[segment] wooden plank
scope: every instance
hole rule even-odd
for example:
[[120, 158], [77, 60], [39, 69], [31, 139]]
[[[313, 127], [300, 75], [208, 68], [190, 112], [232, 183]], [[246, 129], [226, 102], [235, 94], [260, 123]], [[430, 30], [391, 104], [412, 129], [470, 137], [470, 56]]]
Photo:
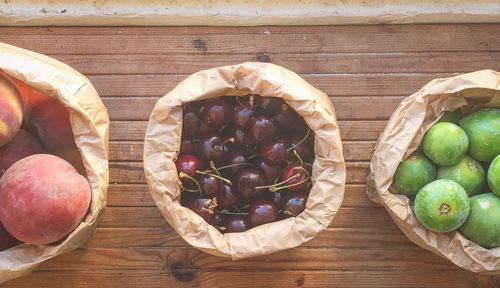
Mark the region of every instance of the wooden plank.
[[447, 260], [417, 247], [413, 249], [383, 248], [350, 249], [338, 248], [327, 249], [323, 248], [297, 248], [268, 255], [236, 261], [220, 257], [215, 257], [201, 251], [189, 248], [170, 247], [164, 247], [160, 249], [134, 248], [126, 249], [114, 248], [80, 249], [43, 263], [39, 266], [39, 270], [63, 270], [67, 271], [95, 269], [99, 270], [144, 269], [161, 269], [175, 257], [182, 255], [198, 269], [215, 269], [222, 271], [248, 270], [249, 269], [260, 271], [283, 270], [319, 270], [327, 268], [333, 270], [381, 270], [404, 271], [411, 270], [418, 271], [433, 269], [437, 271], [453, 269], [457, 271], [456, 267]]
[[[108, 207], [101, 220], [99, 227], [108, 228], [126, 227], [135, 228], [161, 228], [168, 225], [163, 217], [157, 207]], [[384, 208], [380, 207], [359, 207], [353, 208], [341, 207], [331, 224], [330, 227], [343, 228], [369, 228], [383, 226], [391, 227], [395, 228], [395, 225], [388, 215]]]
[[[393, 96], [389, 97], [361, 96], [359, 97], [332, 97], [331, 99], [339, 120], [387, 120], [405, 97], [397, 97]], [[111, 97], [102, 99], [108, 110], [110, 117], [113, 121], [144, 121], [149, 120], [150, 115], [158, 99], [149, 97], [131, 97], [127, 98], [123, 97]], [[370, 109], [361, 110], [368, 105], [370, 105]]]
[[[478, 51], [499, 50], [500, 40], [495, 35], [500, 35], [500, 25], [473, 26], [473, 27], [463, 26], [457, 28], [433, 26], [427, 31], [423, 29], [417, 30], [403, 26], [390, 29], [383, 27], [377, 27], [369, 29], [357, 27], [344, 28], [326, 27], [319, 31], [314, 31], [308, 34], [298, 33], [292, 28], [288, 29], [288, 33], [262, 33], [266, 30], [262, 29], [260, 33], [245, 33], [245, 29], [238, 33], [244, 34], [237, 37], [232, 34], [209, 34], [205, 33], [191, 34], [171, 34], [172, 29], [163, 29], [164, 33], [136, 35], [126, 34], [123, 30], [138, 30], [131, 28], [114, 28], [123, 33], [103, 34], [75, 34], [71, 36], [74, 41], [68, 41], [68, 35], [48, 34], [42, 38], [38, 35], [32, 34], [7, 34], [2, 37], [3, 42], [46, 54], [60, 53], [65, 54], [182, 54], [200, 53], [235, 54], [253, 53], [257, 51], [272, 53], [325, 53], [336, 52], [340, 53], [361, 52], [406, 52], [447, 51]], [[243, 36], [246, 41], [240, 41]]]
[[338, 53], [304, 54], [275, 54], [258, 52], [254, 54], [236, 54], [230, 57], [226, 55], [204, 53], [200, 54], [156, 55], [119, 55], [115, 54], [91, 55], [76, 55], [54, 54], [48, 54], [85, 74], [188, 74], [218, 66], [229, 65], [250, 61], [269, 62], [283, 66], [298, 73], [416, 73], [429, 72], [433, 73], [466, 72], [488, 68], [500, 71], [500, 52], [430, 52], [408, 53], [348, 53], [342, 54]]
[[[114, 161], [109, 163], [110, 169], [110, 182], [112, 185], [116, 183], [123, 184], [141, 184], [147, 182], [144, 175], [142, 162], [122, 162]], [[347, 172], [347, 178], [346, 182], [349, 184], [363, 184], [366, 182], [366, 178], [368, 174], [368, 170], [369, 162], [346, 162]]]
[[[389, 246], [395, 248], [415, 248], [415, 245], [398, 229], [393, 229], [391, 227], [382, 229], [376, 228], [328, 228], [324, 231], [320, 233], [312, 240], [300, 246], [307, 247], [348, 248], [383, 248]], [[159, 249], [163, 247], [191, 247], [174, 230], [168, 227], [162, 229], [148, 228], [99, 228], [89, 243], [84, 246], [87, 248], [152, 248]]]
[[106, 287], [112, 288], [133, 287], [155, 288], [162, 287], [247, 287], [245, 283], [252, 283], [252, 287], [299, 287], [303, 288], [340, 287], [371, 287], [375, 288], [420, 287], [449, 288], [453, 278], [453, 287], [461, 288], [478, 287], [490, 288], [498, 287], [496, 282], [488, 277], [475, 274], [469, 272], [452, 270], [448, 271], [405, 271], [404, 273], [397, 271], [342, 271], [320, 270], [272, 271], [221, 271], [199, 270], [195, 268], [191, 271], [196, 275], [193, 281], [187, 282], [176, 280], [175, 275], [169, 269], [155, 270], [114, 270], [110, 271], [90, 270], [60, 271], [36, 271], [32, 275], [15, 280], [6, 284], [4, 288], [25, 287], [64, 287], [68, 286], [76, 288], [85, 287], [101, 287], [102, 283], [106, 283]]
[[[133, 141], [111, 141], [109, 148], [109, 159], [112, 161], [143, 161], [143, 153], [144, 147], [143, 142]], [[343, 141], [344, 157], [346, 161], [368, 161], [371, 159], [375, 142], [371, 141]]]
[[[345, 121], [338, 121], [342, 140], [345, 141], [370, 141], [377, 140], [380, 134], [384, 129], [386, 125], [386, 121], [373, 120], [371, 121], [359, 121], [355, 120], [353, 121], [347, 120]], [[110, 141], [144, 141], [148, 123], [147, 121], [112, 121], [110, 124]]]
[[[109, 207], [129, 207], [133, 206], [140, 207], [156, 207], [148, 188], [147, 184], [111, 184], [108, 190], [107, 205]], [[348, 184], [346, 187], [344, 201], [341, 207], [379, 207], [379, 206], [367, 198], [365, 190], [366, 189], [365, 185], [359, 184]]]
[[[361, 95], [372, 96], [390, 96], [409, 95], [417, 91], [431, 80], [437, 78], [451, 77], [457, 73], [393, 73], [391, 74], [301, 74], [300, 76], [317, 88], [331, 96], [357, 96]], [[96, 88], [101, 96], [140, 97], [159, 97], [165, 95], [190, 75], [162, 75], [155, 74], [151, 75], [87, 75]]]

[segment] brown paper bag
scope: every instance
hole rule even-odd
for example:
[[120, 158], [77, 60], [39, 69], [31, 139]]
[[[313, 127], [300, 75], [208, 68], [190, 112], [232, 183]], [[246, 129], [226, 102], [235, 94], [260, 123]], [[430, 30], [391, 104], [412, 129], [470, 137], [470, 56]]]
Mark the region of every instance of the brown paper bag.
[[[245, 63], [239, 65], [220, 67], [195, 73], [182, 82], [172, 91], [158, 101], [151, 115], [145, 139], [144, 159], [145, 173], [153, 198], [168, 223], [189, 243], [195, 247], [211, 254], [238, 259], [266, 254], [298, 246], [311, 239], [330, 224], [342, 203], [345, 185], [346, 172], [340, 136], [333, 106], [327, 95], [316, 89], [296, 74], [276, 65], [261, 63]], [[235, 88], [240, 96], [251, 94], [272, 97], [281, 97], [304, 118], [306, 122], [315, 133], [315, 149], [316, 158], [313, 165], [313, 186], [304, 212], [296, 217], [256, 227], [246, 232], [222, 234], [190, 209], [180, 206], [180, 183], [174, 162], [180, 148], [182, 125], [182, 103], [227, 95], [235, 95]]]
[[426, 131], [437, 121], [444, 111], [450, 111], [460, 108], [466, 111], [474, 111], [486, 107], [500, 107], [500, 73], [490, 70], [484, 70], [476, 72], [443, 79], [436, 79], [430, 82], [419, 91], [403, 100], [391, 117], [375, 148], [374, 154], [370, 164], [370, 173], [368, 177], [367, 192], [370, 199], [384, 206], [399, 227], [409, 239], [418, 245], [434, 253], [447, 258], [460, 267], [474, 272], [495, 273], [500, 273], [500, 247], [488, 250], [468, 240], [458, 232], [452, 232], [444, 234], [435, 233], [424, 228], [417, 220], [411, 208], [410, 201], [405, 195], [397, 194], [391, 190], [393, 176], [400, 162], [408, 157], [419, 145]]
[[92, 235], [95, 230], [97, 221], [105, 206], [109, 170], [107, 153], [108, 147], [108, 134], [109, 118], [107, 112], [96, 91], [88, 79], [68, 66], [51, 58], [32, 52], [5, 44], [0, 43], [0, 71], [10, 76], [21, 80], [47, 95], [58, 99], [68, 108], [76, 145], [79, 149], [92, 190], [92, 197], [90, 209], [83, 222], [64, 240], [60, 243], [51, 245], [31, 245], [25, 244], [0, 252], [0, 283], [10, 280], [29, 273], [39, 264], [44, 261], [82, 246]]

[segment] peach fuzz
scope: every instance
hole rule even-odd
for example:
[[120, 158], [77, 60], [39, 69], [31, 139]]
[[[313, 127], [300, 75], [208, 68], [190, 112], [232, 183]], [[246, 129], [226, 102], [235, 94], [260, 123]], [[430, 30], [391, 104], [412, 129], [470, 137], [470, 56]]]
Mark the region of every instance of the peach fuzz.
[[7, 76], [0, 74], [0, 147], [11, 141], [17, 133], [22, 123], [23, 115], [23, 108], [22, 101], [16, 88], [16, 87], [13, 83]]
[[45, 152], [42, 146], [34, 136], [25, 130], [20, 129], [17, 134], [12, 141], [1, 147], [0, 148], [0, 179], [6, 170], [16, 162], [24, 158], [36, 154], [40, 154]]
[[72, 232], [81, 222], [88, 210], [91, 199], [91, 190], [87, 179], [79, 174], [69, 163], [59, 157], [47, 154], [36, 154], [23, 159], [17, 162], [8, 169], [0, 181], [0, 221], [9, 233], [19, 240], [31, 244], [49, 244], [61, 240]]

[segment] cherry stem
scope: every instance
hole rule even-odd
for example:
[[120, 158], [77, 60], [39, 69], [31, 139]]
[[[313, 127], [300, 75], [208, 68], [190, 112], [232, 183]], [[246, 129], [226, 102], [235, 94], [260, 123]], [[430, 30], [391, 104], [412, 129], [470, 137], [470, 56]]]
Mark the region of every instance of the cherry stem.
[[[299, 185], [306, 182], [307, 180], [308, 182], [311, 178], [310, 177], [298, 182], [291, 185], [289, 185], [277, 187], [270, 188], [270, 191], [273, 192], [277, 192], [277, 191], [285, 189]], [[298, 175], [297, 173], [296, 175]], [[291, 179], [290, 177], [289, 179]]]
[[257, 186], [256, 185], [255, 189], [264, 189], [269, 188], [271, 192], [272, 191], [271, 189], [275, 188], [280, 185], [287, 183], [287, 182], [296, 178], [300, 176], [300, 174], [298, 173], [281, 182], [273, 184], [274, 185]]
[[210, 168], [214, 169], [209, 171], [213, 171], [217, 173], [216, 174], [219, 176], [221, 176], [221, 175], [215, 165], [213, 161], [209, 161], [209, 164]]
[[233, 205], [233, 208], [238, 212], [242, 212], [235, 206], [237, 205]]
[[252, 159], [260, 155], [258, 154], [260, 153], [255, 153], [257, 154], [254, 154], [248, 157], [248, 159]]
[[232, 185], [232, 182], [229, 180], [220, 176], [213, 174], [202, 171], [196, 170], [196, 173], [202, 174], [206, 175], [211, 176], [218, 179], [223, 181], [229, 185]]
[[[252, 165], [249, 163], [236, 163], [234, 164], [228, 165], [219, 167], [218, 169], [217, 167], [217, 170], [221, 170], [237, 166], [242, 165]], [[205, 170], [208, 172], [217, 171], [214, 169], [210, 170]]]
[[287, 152], [292, 150], [296, 148], [306, 140], [310, 133], [311, 129], [308, 127], [307, 133], [305, 135], [298, 143], [293, 145], [285, 151], [287, 151]]
[[234, 143], [235, 141], [236, 140], [232, 137], [229, 138], [223, 141], [222, 145], [224, 145], [229, 142], [230, 143]]
[[217, 134], [220, 134], [226, 127], [224, 124], [218, 131]]
[[296, 157], [299, 161], [300, 162], [300, 166], [302, 167], [304, 166], [304, 162], [302, 158], [297, 151], [297, 150], [294, 149], [293, 152]]
[[241, 212], [230, 212], [226, 210], [221, 210], [223, 211], [215, 211], [218, 213], [226, 215], [249, 215], [249, 213]]
[[[186, 178], [196, 183], [198, 190], [200, 194], [201, 197], [202, 195], [202, 190], [200, 185], [198, 181], [193, 177], [183, 172], [180, 172], [179, 175], [180, 178]], [[192, 192], [188, 190], [187, 190], [185, 191]], [[183, 189], [187, 189], [185, 188], [183, 187]]]
[[281, 212], [285, 215], [289, 215], [294, 217], [298, 216], [294, 214], [287, 210], [285, 210]]

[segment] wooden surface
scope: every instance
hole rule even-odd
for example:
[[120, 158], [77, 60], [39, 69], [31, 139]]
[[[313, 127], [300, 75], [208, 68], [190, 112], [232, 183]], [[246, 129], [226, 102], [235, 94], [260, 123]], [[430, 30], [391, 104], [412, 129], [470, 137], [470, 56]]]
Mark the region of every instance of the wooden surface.
[[[456, 268], [453, 264], [414, 245], [401, 233], [384, 210], [365, 198], [364, 185], [374, 144], [392, 112], [404, 97], [416, 91], [431, 79], [487, 68], [500, 71], [500, 25], [469, 25], [288, 27], [264, 27], [242, 28], [219, 27], [137, 28], [0, 28], [0, 41], [47, 54], [67, 63], [88, 76], [95, 85], [108, 108], [111, 119], [110, 150], [111, 183], [108, 195], [108, 207], [94, 237], [85, 247], [42, 264], [32, 275], [8, 283], [5, 287], [323, 287], [500, 287], [500, 277], [481, 276]], [[166, 224], [149, 194], [142, 170], [142, 143], [149, 115], [157, 99], [165, 94], [189, 74], [202, 69], [244, 61], [267, 61], [287, 67], [299, 73], [312, 84], [330, 95], [338, 115], [348, 168], [347, 187], [343, 205], [330, 227], [308, 243], [290, 251], [236, 262], [208, 255], [190, 247]]]

